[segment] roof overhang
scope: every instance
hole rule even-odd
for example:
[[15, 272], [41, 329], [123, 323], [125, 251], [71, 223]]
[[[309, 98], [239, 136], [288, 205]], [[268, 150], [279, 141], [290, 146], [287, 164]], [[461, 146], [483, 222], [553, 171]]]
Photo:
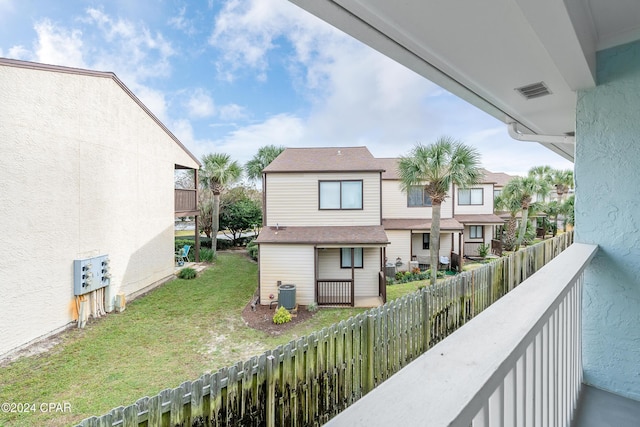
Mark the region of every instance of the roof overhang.
[[[382, 221], [383, 225], [386, 230], [409, 230], [417, 232], [423, 232], [431, 230], [432, 220], [430, 219], [419, 218], [417, 219], [383, 219]], [[442, 218], [440, 221], [440, 230], [443, 232], [458, 232], [463, 230], [464, 226], [455, 219], [451, 218]]]
[[[301, 7], [474, 105], [505, 123], [516, 122], [519, 132], [561, 137], [548, 139], [539, 142], [569, 160], [573, 160], [575, 144], [562, 138], [575, 133], [576, 91], [595, 87], [595, 51], [640, 38], [640, 2], [621, 0], [560, 1], [556, 0], [506, 0], [460, 1], [411, 0], [400, 2], [380, 0], [289, 0]], [[549, 94], [528, 99], [515, 89], [541, 82], [548, 88]]]
[[390, 243], [382, 226], [289, 226], [285, 227], [279, 226], [275, 227], [271, 226], [262, 229], [256, 241], [259, 244], [301, 244], [327, 248], [332, 247], [357, 246], [360, 247], [380, 247], [385, 246]]

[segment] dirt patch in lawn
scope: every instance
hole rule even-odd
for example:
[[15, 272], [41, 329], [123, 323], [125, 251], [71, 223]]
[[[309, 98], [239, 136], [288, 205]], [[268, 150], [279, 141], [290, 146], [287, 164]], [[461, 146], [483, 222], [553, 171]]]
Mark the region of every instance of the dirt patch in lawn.
[[298, 324], [306, 321], [314, 316], [315, 312], [308, 311], [306, 306], [299, 305], [297, 312], [290, 322], [283, 324], [273, 324], [273, 317], [276, 311], [275, 304], [272, 309], [268, 306], [257, 304], [253, 310], [250, 301], [244, 309], [242, 313], [242, 318], [249, 327], [265, 332], [271, 335], [279, 335]]

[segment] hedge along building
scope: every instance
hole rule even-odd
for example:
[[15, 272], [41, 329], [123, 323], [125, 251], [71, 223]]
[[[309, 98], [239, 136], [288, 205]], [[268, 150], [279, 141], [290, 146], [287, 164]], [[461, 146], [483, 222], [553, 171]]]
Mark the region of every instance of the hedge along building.
[[[196, 175], [200, 163], [114, 74], [4, 59], [0, 59], [0, 91], [3, 95], [0, 112], [0, 213], [4, 219], [0, 239], [5, 255], [0, 262], [0, 356], [6, 355], [23, 346], [72, 325], [78, 315], [79, 299], [76, 294], [84, 293], [93, 304], [93, 313], [103, 305], [108, 309], [113, 303], [114, 296], [121, 293], [130, 299], [172, 277], [174, 272], [174, 216], [196, 215], [197, 190], [174, 190], [174, 169], [192, 169]], [[93, 277], [83, 281], [82, 275]]]

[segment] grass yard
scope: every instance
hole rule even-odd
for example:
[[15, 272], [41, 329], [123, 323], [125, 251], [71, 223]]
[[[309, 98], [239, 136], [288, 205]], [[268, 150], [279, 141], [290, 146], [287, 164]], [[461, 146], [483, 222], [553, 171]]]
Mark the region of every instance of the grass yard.
[[[247, 327], [241, 317], [241, 312], [255, 291], [257, 282], [257, 265], [241, 254], [219, 253], [215, 264], [194, 280], [175, 280], [164, 285], [146, 296], [127, 304], [126, 311], [91, 322], [85, 329], [72, 329], [61, 336], [61, 343], [46, 353], [21, 359], [0, 369], [0, 402], [9, 402], [35, 404], [36, 412], [14, 413], [0, 412], [0, 426], [56, 426], [71, 425], [93, 415], [102, 415], [115, 407], [129, 405], [144, 396], [151, 396], [166, 388], [172, 388], [187, 380], [194, 380], [207, 371], [215, 371], [359, 313], [363, 309], [322, 309], [311, 319], [276, 337]], [[39, 412], [40, 404], [50, 402], [68, 404], [71, 410], [63, 413]]]

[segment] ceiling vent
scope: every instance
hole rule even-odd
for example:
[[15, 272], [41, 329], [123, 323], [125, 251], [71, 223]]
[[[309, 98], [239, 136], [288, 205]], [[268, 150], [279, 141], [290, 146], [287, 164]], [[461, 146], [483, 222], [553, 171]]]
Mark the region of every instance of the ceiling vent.
[[532, 99], [544, 96], [551, 94], [548, 88], [543, 81], [536, 83], [516, 88], [517, 91], [527, 99]]

